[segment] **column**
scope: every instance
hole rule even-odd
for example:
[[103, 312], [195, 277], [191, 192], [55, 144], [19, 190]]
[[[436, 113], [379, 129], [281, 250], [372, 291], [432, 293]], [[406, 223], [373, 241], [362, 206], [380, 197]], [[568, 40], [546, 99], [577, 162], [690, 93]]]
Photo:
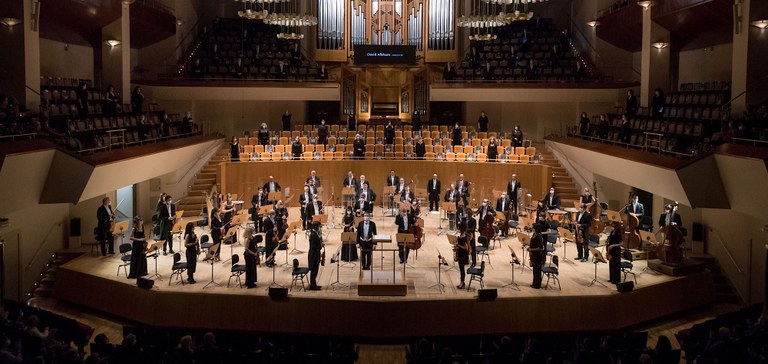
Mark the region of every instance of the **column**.
[[661, 88], [666, 93], [670, 92], [669, 77], [670, 51], [670, 32], [652, 20], [653, 5], [644, 8], [642, 13], [643, 19], [641, 63], [641, 80], [640, 101], [640, 106], [645, 107], [649, 106], [656, 88]]
[[[749, 36], [751, 31], [751, 27], [749, 22], [750, 6], [751, 0], [735, 0], [735, 6], [734, 15], [737, 21], [734, 25], [733, 34], [733, 39], [731, 89], [731, 97], [735, 97], [747, 91], [747, 77], [749, 54]], [[747, 103], [747, 98], [743, 95], [733, 100], [731, 107], [731, 115], [737, 116], [742, 114], [746, 107]]]
[[[130, 15], [130, 1], [123, 1], [121, 5], [122, 14], [120, 18], [108, 25], [102, 28], [102, 40], [101, 44], [102, 56], [102, 77], [104, 90], [109, 85], [113, 85], [117, 91], [121, 93], [123, 105], [130, 103], [131, 83], [131, 78]], [[121, 42], [114, 46], [107, 44], [107, 42], [112, 40]]]
[[37, 9], [34, 4], [40, 4], [29, 0], [9, 0], [3, 7], [3, 16], [10, 19], [4, 24], [0, 24], [0, 47], [6, 51], [0, 58], [0, 77], [2, 85], [0, 91], [4, 94], [17, 99], [20, 104], [36, 112], [39, 105], [40, 78], [40, 57]]

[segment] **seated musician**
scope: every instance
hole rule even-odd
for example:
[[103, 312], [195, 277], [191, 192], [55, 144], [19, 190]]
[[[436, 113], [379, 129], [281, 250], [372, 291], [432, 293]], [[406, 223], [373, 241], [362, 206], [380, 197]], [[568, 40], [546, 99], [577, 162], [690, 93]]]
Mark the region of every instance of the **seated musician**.
[[355, 205], [355, 211], [357, 216], [363, 216], [363, 214], [372, 212], [372, 205], [368, 200], [368, 196], [364, 193], [363, 192], [357, 200], [357, 202]]
[[403, 190], [399, 192], [400, 198], [399, 197], [400, 202], [406, 202], [411, 201], [415, 199], [415, 196], [408, 185], [406, 185]]
[[508, 236], [509, 226], [507, 222], [511, 219], [511, 215], [513, 211], [511, 207], [510, 201], [507, 197], [505, 192], [502, 192], [497, 200], [496, 205], [496, 211], [504, 213], [506, 220], [504, 224], [501, 224], [500, 231], [503, 237]]
[[393, 191], [397, 194], [401, 194], [402, 192], [407, 186], [404, 178], [400, 177], [398, 182], [395, 186], [395, 191]]
[[543, 201], [545, 205], [547, 210], [555, 210], [560, 208], [561, 201], [560, 198], [559, 194], [556, 193], [554, 187], [551, 187], [548, 194], [543, 198]]
[[631, 198], [630, 202], [624, 211], [638, 217], [644, 215], [644, 208], [643, 204], [639, 202], [639, 196], [635, 195]]
[[665, 212], [660, 215], [659, 222], [659, 227], [671, 226], [675, 226], [679, 227], [682, 226], [681, 216], [676, 212], [676, 208], [670, 204], [665, 205]]
[[[369, 202], [369, 207], [366, 211], [370, 213], [372, 213], [373, 207], [374, 202], [375, 204], [376, 199], [376, 195], [374, 191], [369, 189], [369, 187], [366, 183], [363, 187], [358, 194], [358, 199], [363, 198], [365, 202]], [[361, 178], [363, 177], [362, 175]]]
[[[410, 229], [415, 223], [415, 218], [409, 214], [409, 209], [402, 209], [399, 215], [395, 219], [395, 223], [398, 227], [398, 233], [411, 233]], [[399, 255], [400, 263], [401, 264], [408, 260], [409, 253], [410, 249], [404, 244], [402, 245], [398, 244]]]
[[594, 202], [594, 200], [593, 196], [590, 192], [589, 188], [585, 187], [583, 192], [580, 196], [580, 205], [584, 205], [584, 204], [588, 205]]

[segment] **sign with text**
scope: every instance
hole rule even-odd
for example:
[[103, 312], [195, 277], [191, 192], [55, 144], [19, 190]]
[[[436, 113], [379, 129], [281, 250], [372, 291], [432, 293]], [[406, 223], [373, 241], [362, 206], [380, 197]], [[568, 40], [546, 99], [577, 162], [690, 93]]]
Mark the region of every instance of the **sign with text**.
[[355, 45], [353, 49], [354, 51], [354, 63], [357, 65], [373, 64], [402, 65], [411, 65], [416, 63], [416, 47], [412, 45]]

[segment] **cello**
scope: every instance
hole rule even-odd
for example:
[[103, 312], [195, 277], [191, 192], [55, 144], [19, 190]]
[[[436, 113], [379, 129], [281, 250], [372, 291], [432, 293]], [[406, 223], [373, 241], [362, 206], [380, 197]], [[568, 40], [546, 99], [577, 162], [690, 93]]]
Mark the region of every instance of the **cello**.
[[496, 218], [495, 214], [490, 214], [490, 206], [489, 209], [489, 213], [486, 213], [485, 217], [480, 220], [478, 230], [481, 236], [484, 236], [488, 239], [489, 243], [494, 236], [495, 236], [496, 230], [494, 227], [494, 223]]
[[593, 181], [594, 200], [591, 205], [588, 206], [587, 209], [593, 218], [590, 228], [589, 233], [592, 235], [597, 235], [603, 232], [605, 228], [605, 223], [601, 220], [602, 208], [599, 203], [598, 196], [598, 191], [596, 186], [596, 182]]
[[423, 230], [422, 226], [424, 223], [423, 219], [416, 217], [416, 223], [411, 225], [409, 228], [409, 232], [413, 235], [414, 239], [413, 243], [408, 243], [408, 248], [417, 250], [421, 248], [422, 244], [423, 234]]

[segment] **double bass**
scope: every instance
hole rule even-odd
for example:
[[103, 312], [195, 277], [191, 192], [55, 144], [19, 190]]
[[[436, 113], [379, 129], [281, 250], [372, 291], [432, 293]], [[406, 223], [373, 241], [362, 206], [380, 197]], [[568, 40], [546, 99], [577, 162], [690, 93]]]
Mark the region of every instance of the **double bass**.
[[[639, 221], [638, 217], [630, 213], [626, 212], [627, 208], [629, 205], [628, 203], [621, 211], [623, 223], [622, 229], [623, 229], [622, 237], [623, 239], [622, 245], [624, 246], [624, 249], [636, 249], [640, 246], [642, 241], [637, 229], [639, 225]], [[630, 202], [632, 198], [632, 194], [630, 192]]]
[[663, 262], [673, 264], [677, 264], [683, 261], [683, 255], [682, 244], [684, 240], [684, 234], [681, 229], [673, 225], [668, 225], [661, 228], [655, 235], [660, 236], [659, 243], [656, 247], [656, 256]]
[[596, 182], [593, 181], [594, 200], [592, 204], [588, 205], [587, 209], [593, 218], [593, 220], [589, 229], [589, 233], [592, 235], [597, 235], [601, 233], [605, 230], [605, 223], [601, 219], [602, 212], [602, 208], [599, 203], [598, 196], [598, 191], [596, 186]]
[[421, 248], [423, 243], [422, 241], [423, 237], [423, 228], [419, 225], [423, 225], [423, 219], [419, 218], [416, 218], [416, 223], [409, 226], [409, 232], [413, 235], [414, 239], [413, 243], [408, 243], [408, 248], [417, 250]]
[[489, 207], [489, 213], [486, 213], [485, 217], [479, 220], [478, 229], [480, 235], [486, 237], [490, 243], [490, 241], [495, 235], [496, 229], [495, 231], [494, 225], [496, 217], [495, 213], [491, 215]]

